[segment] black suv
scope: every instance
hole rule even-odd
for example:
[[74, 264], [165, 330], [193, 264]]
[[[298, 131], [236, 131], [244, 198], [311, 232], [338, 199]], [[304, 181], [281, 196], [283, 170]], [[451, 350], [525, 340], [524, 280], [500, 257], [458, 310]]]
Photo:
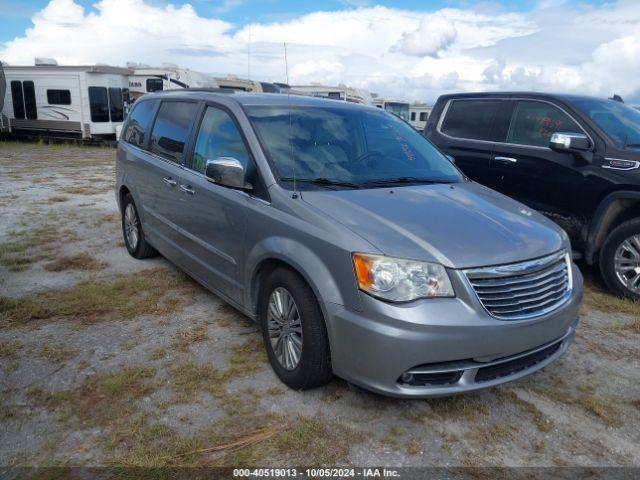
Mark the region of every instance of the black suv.
[[640, 300], [640, 112], [617, 100], [607, 100], [583, 96], [519, 93], [485, 93], [444, 95], [439, 98], [425, 127], [424, 135], [447, 154], [455, 158], [455, 162], [471, 179], [512, 197], [550, 217], [566, 230], [572, 241], [575, 256], [591, 264], [598, 263], [608, 288], [621, 295]]

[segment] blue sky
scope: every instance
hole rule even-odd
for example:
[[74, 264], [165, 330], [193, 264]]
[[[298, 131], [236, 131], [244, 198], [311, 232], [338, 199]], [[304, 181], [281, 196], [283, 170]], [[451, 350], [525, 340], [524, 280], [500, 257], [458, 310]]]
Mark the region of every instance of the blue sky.
[[52, 0], [0, 1], [0, 60], [15, 65], [31, 65], [35, 57], [51, 57], [63, 64], [105, 63], [120, 66], [130, 61], [152, 65], [169, 63], [216, 75], [234, 75], [269, 81], [284, 81], [283, 42], [288, 43], [290, 83], [345, 84], [397, 99], [432, 101], [440, 94], [454, 91], [529, 90], [579, 93], [606, 96], [616, 93], [640, 103], [640, 83], [636, 80], [640, 69], [640, 0], [517, 0], [513, 1], [425, 0], [336, 0], [321, 2], [262, 0], [237, 0], [174, 2], [155, 0]]

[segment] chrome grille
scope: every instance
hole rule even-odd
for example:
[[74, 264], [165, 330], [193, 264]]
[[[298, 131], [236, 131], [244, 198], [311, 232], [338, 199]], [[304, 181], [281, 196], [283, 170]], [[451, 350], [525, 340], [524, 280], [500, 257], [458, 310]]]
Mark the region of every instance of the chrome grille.
[[465, 270], [466, 275], [470, 282], [478, 298], [486, 310], [495, 317], [505, 319], [519, 319], [533, 317], [547, 313], [557, 308], [567, 300], [570, 295], [572, 286], [571, 271], [571, 260], [567, 252], [564, 251], [534, 260], [519, 263]]

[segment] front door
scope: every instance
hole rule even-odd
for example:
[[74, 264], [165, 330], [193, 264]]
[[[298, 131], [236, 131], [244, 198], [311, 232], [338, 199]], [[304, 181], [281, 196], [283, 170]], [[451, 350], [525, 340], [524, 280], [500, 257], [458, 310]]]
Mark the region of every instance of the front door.
[[244, 241], [246, 228], [246, 206], [249, 196], [244, 192], [213, 183], [204, 176], [206, 160], [222, 157], [232, 157], [238, 160], [244, 165], [247, 172], [253, 171], [253, 161], [239, 129], [230, 112], [217, 106], [207, 106], [202, 116], [196, 136], [192, 154], [186, 166], [180, 187], [186, 203], [186, 207], [180, 221], [181, 246], [189, 255], [189, 270], [212, 288], [236, 301], [241, 301], [243, 292], [240, 276], [243, 266]]
[[492, 155], [491, 166], [494, 183], [493, 188], [545, 214], [566, 230], [573, 239], [579, 239], [585, 221], [584, 206], [588, 164], [570, 153], [552, 151], [548, 146], [551, 135], [556, 132], [584, 133], [583, 129], [563, 110], [557, 106], [546, 101], [532, 100], [519, 100], [513, 103], [513, 110], [504, 142], [496, 143]]

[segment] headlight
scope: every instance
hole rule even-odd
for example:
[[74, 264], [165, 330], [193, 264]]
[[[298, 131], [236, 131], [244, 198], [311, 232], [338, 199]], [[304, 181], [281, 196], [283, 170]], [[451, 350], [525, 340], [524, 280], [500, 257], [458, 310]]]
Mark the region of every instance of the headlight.
[[445, 268], [439, 264], [409, 260], [377, 255], [353, 253], [353, 261], [359, 288], [364, 291], [376, 297], [393, 302], [401, 302], [413, 300], [418, 298], [441, 297], [454, 297], [454, 291]]

